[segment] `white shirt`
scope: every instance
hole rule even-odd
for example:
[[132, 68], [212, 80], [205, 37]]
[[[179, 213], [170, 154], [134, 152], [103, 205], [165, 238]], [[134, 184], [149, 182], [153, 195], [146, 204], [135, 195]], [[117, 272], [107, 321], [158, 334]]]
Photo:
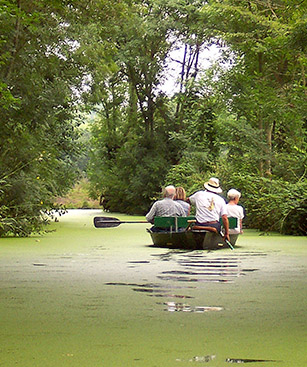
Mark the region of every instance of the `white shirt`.
[[240, 223], [240, 222], [244, 217], [243, 207], [239, 205], [235, 205], [227, 204], [226, 206], [227, 212], [227, 216], [229, 217], [233, 217], [238, 218], [238, 223], [236, 228], [235, 229], [231, 229], [229, 230], [229, 234], [237, 234], [241, 232]]
[[203, 223], [215, 221], [219, 221], [222, 216], [227, 214], [226, 208], [226, 204], [223, 198], [216, 194], [208, 191], [198, 191], [189, 197], [190, 203], [196, 206], [196, 219], [199, 223]]

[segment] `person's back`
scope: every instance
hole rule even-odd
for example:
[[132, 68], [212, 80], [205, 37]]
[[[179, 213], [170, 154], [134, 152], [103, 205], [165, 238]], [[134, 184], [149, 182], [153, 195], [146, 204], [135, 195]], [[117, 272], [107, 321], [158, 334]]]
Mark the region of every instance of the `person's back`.
[[187, 217], [190, 213], [190, 204], [186, 202], [186, 195], [185, 191], [183, 187], [176, 187], [176, 194], [174, 200], [180, 204], [183, 208], [185, 212], [185, 213]]
[[238, 219], [238, 223], [236, 228], [228, 230], [230, 234], [238, 234], [242, 233], [242, 221], [244, 217], [244, 214], [243, 207], [239, 205], [238, 204], [241, 194], [240, 192], [234, 189], [230, 189], [227, 194], [228, 200], [229, 198], [229, 202], [226, 206], [227, 212], [227, 216], [229, 217], [233, 217]]
[[155, 202], [148, 213], [146, 215], [146, 220], [149, 222], [153, 223], [154, 221], [154, 217], [158, 217], [162, 216], [163, 217], [167, 217], [186, 216], [184, 210], [180, 204], [173, 200], [173, 199], [175, 195], [175, 187], [171, 185], [165, 188], [164, 193], [164, 198]]
[[220, 220], [218, 219], [223, 215], [224, 211], [222, 210], [226, 204], [223, 198], [213, 192], [201, 190], [189, 197], [190, 202], [196, 206], [196, 219], [198, 223], [208, 223]]
[[221, 217], [223, 222], [225, 233], [225, 238], [229, 241], [229, 226], [226, 208], [226, 203], [223, 198], [217, 195], [223, 191], [219, 186], [219, 180], [216, 178], [210, 178], [210, 180], [204, 184], [206, 191], [201, 190], [195, 193], [188, 198], [188, 201], [192, 204], [196, 206], [196, 225], [205, 226], [216, 228], [216, 229], [220, 233], [221, 227], [219, 220]]

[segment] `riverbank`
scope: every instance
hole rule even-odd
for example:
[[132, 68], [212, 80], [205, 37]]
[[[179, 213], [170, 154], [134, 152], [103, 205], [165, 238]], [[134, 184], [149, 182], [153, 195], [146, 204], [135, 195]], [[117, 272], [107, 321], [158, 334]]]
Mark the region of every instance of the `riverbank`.
[[[261, 236], [255, 231], [248, 231], [241, 237], [235, 250], [224, 249], [213, 252], [201, 251], [174, 251], [150, 247], [151, 241], [145, 230], [147, 224], [123, 224], [116, 228], [106, 229], [94, 229], [92, 222], [94, 216], [101, 214], [100, 210], [72, 210], [50, 226], [51, 232], [43, 236], [0, 239], [1, 297], [0, 313], [1, 317], [1, 364], [6, 367], [107, 366], [169, 367], [205, 364], [211, 367], [221, 367], [249, 360], [262, 360], [261, 366], [302, 367], [306, 365], [305, 346], [306, 312], [306, 238], [275, 235]], [[133, 218], [112, 213], [116, 217], [128, 220]], [[260, 363], [250, 361], [252, 367]]]

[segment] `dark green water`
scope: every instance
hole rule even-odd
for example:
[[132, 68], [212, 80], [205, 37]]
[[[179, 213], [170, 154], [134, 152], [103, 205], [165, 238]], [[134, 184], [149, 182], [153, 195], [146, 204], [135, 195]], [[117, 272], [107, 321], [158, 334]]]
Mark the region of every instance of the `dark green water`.
[[92, 219], [99, 211], [72, 211], [51, 226], [57, 230], [44, 236], [22, 239], [0, 239], [0, 290], [1, 294], [0, 313], [0, 366], [41, 367], [104, 367], [109, 366], [176, 367], [197, 366], [220, 367], [242, 364], [253, 367], [303, 367], [307, 366], [306, 347], [306, 295], [307, 238], [273, 235], [260, 237], [256, 231], [247, 231], [238, 241], [239, 248], [233, 251], [226, 249], [213, 252], [201, 251], [174, 251], [150, 247], [150, 236], [145, 232], [146, 224], [123, 224], [115, 229], [93, 229]]

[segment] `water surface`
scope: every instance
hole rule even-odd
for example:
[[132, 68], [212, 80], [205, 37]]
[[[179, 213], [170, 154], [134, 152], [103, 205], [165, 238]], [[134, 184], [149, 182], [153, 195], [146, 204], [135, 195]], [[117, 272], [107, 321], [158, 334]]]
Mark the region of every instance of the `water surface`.
[[[106, 229], [95, 229], [92, 224], [93, 217], [102, 211], [76, 210], [60, 218], [60, 222], [51, 224], [50, 229], [57, 230], [43, 236], [0, 239], [0, 290], [1, 294], [0, 313], [0, 366], [43, 367], [71, 366], [76, 367], [125, 367], [129, 366], [160, 367], [179, 367], [194, 366], [223, 367], [239, 364], [274, 367], [303, 367], [307, 366], [306, 349], [306, 238], [275, 235], [261, 236], [255, 231], [247, 231], [240, 238], [234, 251], [223, 249], [216, 251], [187, 251], [153, 248], [145, 224], [123, 224], [116, 228]], [[112, 213], [113, 217], [128, 220], [133, 218]]]

